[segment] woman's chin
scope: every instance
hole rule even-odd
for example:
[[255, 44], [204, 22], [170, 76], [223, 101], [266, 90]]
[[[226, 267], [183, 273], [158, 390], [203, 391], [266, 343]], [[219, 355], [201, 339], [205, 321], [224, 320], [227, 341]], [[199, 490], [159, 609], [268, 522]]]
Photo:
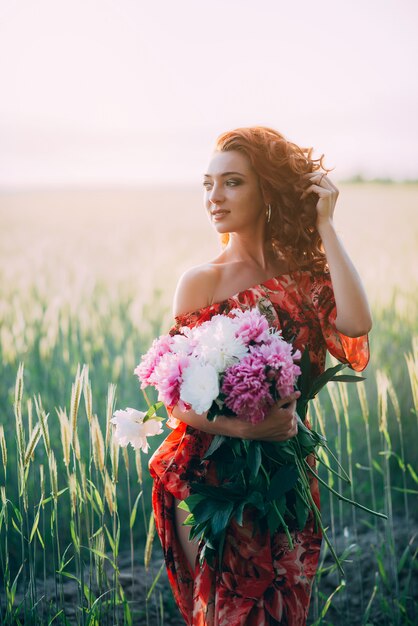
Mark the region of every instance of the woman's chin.
[[230, 228], [228, 228], [226, 224], [217, 223], [212, 221], [211, 224], [214, 229], [217, 233], [222, 234], [230, 232]]

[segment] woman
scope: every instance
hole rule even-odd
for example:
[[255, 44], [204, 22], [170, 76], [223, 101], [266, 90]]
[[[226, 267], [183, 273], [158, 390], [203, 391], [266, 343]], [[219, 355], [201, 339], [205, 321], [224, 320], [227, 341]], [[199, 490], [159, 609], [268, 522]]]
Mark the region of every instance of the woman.
[[[359, 372], [365, 368], [369, 358], [367, 334], [372, 324], [368, 303], [359, 277], [334, 229], [332, 216], [339, 191], [321, 168], [323, 159], [311, 160], [311, 149], [303, 149], [288, 141], [279, 132], [263, 127], [237, 129], [220, 136], [203, 182], [205, 207], [211, 224], [221, 236], [223, 250], [213, 261], [184, 272], [175, 292], [173, 335], [182, 326], [196, 326], [216, 314], [228, 314], [231, 309], [254, 307], [261, 299], [271, 321], [297, 349], [308, 347], [314, 376], [323, 371], [327, 349], [337, 358]], [[243, 528], [232, 522], [228, 531], [220, 573], [198, 561], [199, 546], [188, 540], [189, 527], [182, 525], [186, 514], [176, 505], [190, 494], [190, 482], [197, 479], [216, 483], [216, 467], [201, 460], [215, 434], [259, 440], [282, 441], [297, 435], [295, 408], [299, 393], [295, 392], [272, 407], [265, 420], [256, 425], [221, 416], [212, 422], [191, 410], [186, 412], [167, 406], [173, 431], [150, 459], [150, 470], [154, 479], [153, 502], [157, 528], [164, 552], [169, 578], [177, 604], [187, 624], [191, 626], [258, 626], [283, 624], [297, 626], [306, 624], [312, 581], [317, 567], [321, 538], [310, 516], [304, 529], [292, 531], [294, 546], [291, 550], [284, 533], [253, 532], [255, 511], [246, 506]], [[318, 481], [312, 478], [311, 491], [319, 507]]]

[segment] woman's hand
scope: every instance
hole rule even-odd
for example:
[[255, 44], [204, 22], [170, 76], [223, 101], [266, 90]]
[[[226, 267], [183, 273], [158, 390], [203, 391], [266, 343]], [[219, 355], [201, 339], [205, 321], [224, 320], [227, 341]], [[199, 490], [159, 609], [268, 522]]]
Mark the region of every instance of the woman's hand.
[[270, 410], [263, 421], [255, 425], [247, 422], [242, 422], [241, 433], [241, 438], [246, 439], [276, 441], [284, 441], [297, 435], [297, 430], [296, 401], [301, 395], [299, 391], [296, 391], [289, 396], [278, 401]]
[[195, 428], [214, 435], [221, 435], [244, 439], [275, 441], [284, 441], [295, 436], [297, 432], [296, 401], [301, 395], [298, 390], [290, 395], [280, 400], [273, 405], [263, 421], [258, 424], [253, 424], [234, 417], [220, 415], [213, 421], [207, 420], [207, 412], [203, 414], [198, 414], [191, 409], [185, 412], [181, 411], [177, 405], [171, 409], [171, 413], [175, 418]]
[[324, 173], [317, 172], [314, 172], [303, 175], [312, 183], [302, 194], [300, 199], [302, 199], [308, 194], [314, 192], [319, 196], [319, 200], [316, 206], [317, 214], [317, 220], [316, 224], [317, 228], [327, 222], [332, 222], [332, 220], [336, 203], [339, 193], [338, 189]]

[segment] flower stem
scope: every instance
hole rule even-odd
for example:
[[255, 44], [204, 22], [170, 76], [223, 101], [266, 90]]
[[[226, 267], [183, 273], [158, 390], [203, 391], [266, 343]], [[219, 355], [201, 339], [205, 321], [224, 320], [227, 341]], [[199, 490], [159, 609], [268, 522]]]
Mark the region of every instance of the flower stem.
[[334, 559], [341, 574], [344, 576], [344, 571], [340, 561], [331, 542], [323, 525], [320, 511], [317, 506], [312, 496], [310, 488], [309, 481], [304, 465], [305, 461], [301, 462], [301, 458], [297, 458], [297, 465], [299, 470], [299, 474], [303, 482], [305, 489], [305, 493], [310, 503], [316, 520], [320, 528], [325, 541], [327, 544]]
[[[324, 461], [321, 459], [319, 455], [315, 453], [315, 459], [322, 465], [326, 468], [326, 470], [330, 472], [336, 476], [340, 479], [345, 481], [346, 483], [351, 484], [351, 482], [348, 476], [346, 477], [335, 470], [329, 465]], [[345, 475], [345, 471], [343, 470], [343, 471]]]
[[284, 519], [279, 510], [275, 501], [272, 501], [273, 507], [276, 513], [279, 518], [282, 525], [288, 541], [290, 550], [294, 550], [294, 546], [292, 538], [290, 534], [289, 529]]
[[319, 482], [323, 485], [330, 491], [338, 498], [343, 501], [351, 504], [373, 515], [380, 517], [380, 518], [387, 519], [387, 515], [372, 510], [351, 499], [345, 497], [341, 494], [328, 485], [309, 465], [305, 460], [305, 464], [308, 470], [316, 477]]

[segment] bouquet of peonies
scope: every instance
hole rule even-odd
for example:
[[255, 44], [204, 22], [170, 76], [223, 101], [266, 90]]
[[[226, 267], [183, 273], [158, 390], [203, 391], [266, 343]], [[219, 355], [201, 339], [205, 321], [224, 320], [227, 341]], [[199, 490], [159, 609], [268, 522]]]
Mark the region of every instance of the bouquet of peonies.
[[[368, 511], [373, 512], [336, 492], [317, 475], [312, 463], [308, 463], [307, 456], [312, 454], [319, 462], [318, 447], [324, 447], [332, 458], [336, 459], [328, 447], [325, 438], [304, 424], [308, 403], [330, 379], [345, 382], [359, 382], [363, 377], [336, 375], [345, 364], [335, 365], [313, 380], [311, 375], [308, 349], [302, 354], [282, 338], [280, 330], [269, 327], [266, 317], [256, 307], [249, 310], [233, 309], [229, 315], [215, 315], [209, 320], [194, 328], [182, 327], [177, 335], [163, 335], [156, 339], [135, 370], [143, 388], [151, 384], [158, 390], [158, 402], [145, 413], [131, 409], [116, 412], [112, 421], [117, 427], [115, 435], [121, 445], [131, 445], [147, 450], [146, 436], [162, 431], [156, 413], [160, 405], [177, 406], [184, 411], [192, 409], [200, 415], [208, 411], [207, 418], [212, 421], [219, 415], [232, 416], [255, 424], [263, 420], [273, 403], [299, 388], [302, 394], [297, 403], [298, 431], [297, 436], [282, 442], [246, 440], [216, 435], [202, 460], [215, 462], [218, 485], [191, 482], [191, 495], [179, 505], [190, 513], [185, 523], [191, 526], [190, 538], [203, 542], [200, 559], [220, 566], [227, 529], [233, 519], [242, 526], [245, 507], [253, 507], [255, 523], [271, 531], [284, 530], [291, 549], [293, 545], [290, 529], [303, 529], [311, 511], [341, 571], [342, 567], [323, 527], [320, 512], [311, 494], [309, 477], [313, 475], [339, 498]], [[347, 475], [339, 465], [340, 477], [349, 482]]]
[[217, 414], [232, 415], [255, 424], [263, 420], [270, 407], [280, 398], [291, 394], [301, 371], [296, 362], [302, 355], [281, 337], [281, 331], [269, 327], [266, 317], [255, 308], [245, 311], [238, 309], [231, 311], [231, 317], [216, 315], [196, 328], [182, 327], [181, 333], [172, 337], [165, 335], [155, 340], [135, 370], [140, 380], [142, 389], [151, 384], [158, 390], [158, 400], [170, 406], [178, 405], [181, 410], [193, 409], [198, 415], [208, 411], [208, 419], [214, 419]]

